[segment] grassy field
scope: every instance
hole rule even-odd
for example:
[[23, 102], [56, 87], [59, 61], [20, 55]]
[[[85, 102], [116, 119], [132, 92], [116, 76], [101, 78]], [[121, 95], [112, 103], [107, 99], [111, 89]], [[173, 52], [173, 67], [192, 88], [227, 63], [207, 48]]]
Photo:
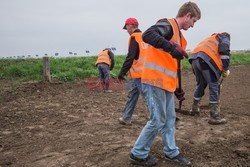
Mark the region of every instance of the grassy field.
[[[84, 57], [62, 58], [51, 58], [50, 61], [51, 69], [51, 73], [52, 79], [66, 81], [70, 81], [79, 79], [83, 79], [87, 77], [98, 77], [98, 71], [95, 66], [95, 62], [97, 58], [95, 55], [90, 57]], [[0, 59], [0, 79], [15, 79], [27, 81], [28, 80], [42, 80], [43, 66], [42, 59]], [[235, 53], [231, 55], [231, 64], [241, 64], [250, 63], [250, 53]], [[111, 73], [112, 77], [116, 78], [124, 61], [126, 57], [125, 55], [115, 56], [115, 66]], [[187, 60], [183, 60], [183, 68], [187, 69], [191, 67]]]

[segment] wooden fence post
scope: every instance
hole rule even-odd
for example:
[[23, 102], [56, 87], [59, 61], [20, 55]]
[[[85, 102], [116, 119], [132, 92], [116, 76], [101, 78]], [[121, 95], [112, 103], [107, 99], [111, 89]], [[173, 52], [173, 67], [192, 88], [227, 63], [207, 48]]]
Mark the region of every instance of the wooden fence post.
[[46, 57], [43, 57], [43, 80], [46, 82], [51, 82], [50, 69], [49, 57], [48, 56], [44, 56]]

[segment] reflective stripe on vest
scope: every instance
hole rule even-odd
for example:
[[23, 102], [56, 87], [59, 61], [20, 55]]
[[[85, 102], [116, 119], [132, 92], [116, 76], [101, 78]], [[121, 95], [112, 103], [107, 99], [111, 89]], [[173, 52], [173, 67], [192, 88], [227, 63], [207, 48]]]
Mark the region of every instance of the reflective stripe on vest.
[[102, 52], [98, 54], [98, 59], [97, 57], [96, 65], [100, 63], [104, 63], [110, 66], [111, 66], [111, 60], [108, 54], [108, 50], [106, 50], [102, 51]]
[[134, 32], [136, 33], [132, 33], [130, 38], [129, 40], [129, 44], [127, 45], [130, 45], [131, 36], [132, 38], [133, 36], [138, 44], [139, 48], [139, 56], [138, 60], [133, 59], [133, 63], [129, 71], [128, 76], [128, 77], [135, 78], [141, 78], [142, 72], [144, 61], [145, 50], [145, 46], [146, 46], [148, 45], [144, 43], [142, 39], [142, 32]]
[[174, 78], [178, 77], [177, 76], [177, 73], [166, 69], [162, 67], [155, 64], [150, 63], [146, 62], [144, 63], [144, 67], [159, 71]]
[[[153, 47], [154, 46], [149, 46], [146, 53], [143, 71], [142, 72], [142, 83], [149, 84], [153, 86], [159, 87], [165, 90], [170, 92], [174, 92], [176, 89], [178, 83], [177, 70], [177, 60], [172, 57], [169, 53], [157, 48]], [[170, 41], [171, 41], [180, 45], [185, 51], [186, 45], [186, 41], [184, 37], [180, 32], [177, 24], [175, 20], [176, 19], [168, 19], [168, 20], [172, 27], [173, 31], [173, 35]], [[156, 80], [163, 82], [160, 84], [154, 84], [156, 83], [152, 82]]]
[[220, 70], [222, 71], [223, 66], [222, 63], [221, 59], [222, 59], [221, 55], [219, 54], [218, 47], [219, 42], [218, 41], [216, 38], [217, 34], [218, 35], [220, 34], [219, 33], [215, 34], [207, 38], [203, 41], [199, 43], [197, 47], [192, 51], [192, 54], [195, 54], [199, 52], [203, 52], [209, 56], [215, 63]]
[[[139, 74], [141, 77], [141, 73], [143, 68], [144, 58], [140, 58], [136, 61], [134, 61], [132, 66], [129, 71], [129, 73], [130, 77], [132, 73], [132, 75], [135, 74], [137, 72], [139, 77]], [[137, 67], [134, 67], [139, 63], [140, 63], [142, 64]]]
[[139, 63], [143, 63], [144, 62], [144, 58], [140, 58], [137, 60], [133, 61], [133, 65], [135, 65]]
[[130, 72], [135, 72], [142, 71], [143, 67], [139, 67], [137, 68], [132, 68], [131, 67]]

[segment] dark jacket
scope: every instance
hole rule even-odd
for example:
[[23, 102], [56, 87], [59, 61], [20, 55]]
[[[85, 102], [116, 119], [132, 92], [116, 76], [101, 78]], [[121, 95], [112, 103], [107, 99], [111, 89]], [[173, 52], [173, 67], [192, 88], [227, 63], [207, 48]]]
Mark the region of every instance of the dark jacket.
[[110, 69], [111, 71], [114, 67], [115, 63], [114, 59], [114, 55], [112, 51], [109, 49], [108, 50], [108, 54], [111, 60], [111, 64]]
[[220, 54], [222, 57], [223, 71], [224, 71], [228, 70], [230, 61], [230, 39], [229, 37], [225, 35], [220, 35], [222, 36], [217, 36], [217, 40], [219, 41], [218, 49]]
[[160, 48], [167, 52], [169, 52], [176, 48], [174, 46], [169, 42], [171, 39], [173, 35], [173, 30], [171, 25], [168, 21], [167, 19], [160, 19], [156, 24], [152, 26], [143, 33], [143, 41], [151, 45], [156, 48]]

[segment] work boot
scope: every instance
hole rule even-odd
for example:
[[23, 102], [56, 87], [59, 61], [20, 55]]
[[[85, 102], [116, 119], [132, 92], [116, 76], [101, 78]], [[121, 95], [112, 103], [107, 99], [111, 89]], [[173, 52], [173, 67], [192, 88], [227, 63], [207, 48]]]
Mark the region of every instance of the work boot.
[[180, 154], [179, 154], [175, 157], [171, 158], [166, 155], [165, 156], [166, 159], [170, 161], [176, 162], [181, 165], [184, 166], [191, 166], [191, 162], [185, 158]]
[[131, 152], [129, 159], [131, 163], [135, 165], [148, 166], [153, 166], [157, 164], [158, 160], [158, 159], [154, 157], [149, 155], [147, 158], [142, 159], [135, 157]]
[[195, 115], [199, 115], [200, 113], [200, 109], [199, 104], [200, 100], [194, 100], [196, 99], [193, 100], [192, 109], [190, 111], [190, 115], [195, 116]]
[[120, 124], [125, 125], [131, 125], [131, 120], [126, 120], [122, 117], [121, 116], [118, 120]]
[[222, 118], [220, 114], [220, 108], [219, 103], [210, 103], [210, 118], [208, 122], [210, 124], [214, 125], [225, 124], [227, 122], [226, 119]]

